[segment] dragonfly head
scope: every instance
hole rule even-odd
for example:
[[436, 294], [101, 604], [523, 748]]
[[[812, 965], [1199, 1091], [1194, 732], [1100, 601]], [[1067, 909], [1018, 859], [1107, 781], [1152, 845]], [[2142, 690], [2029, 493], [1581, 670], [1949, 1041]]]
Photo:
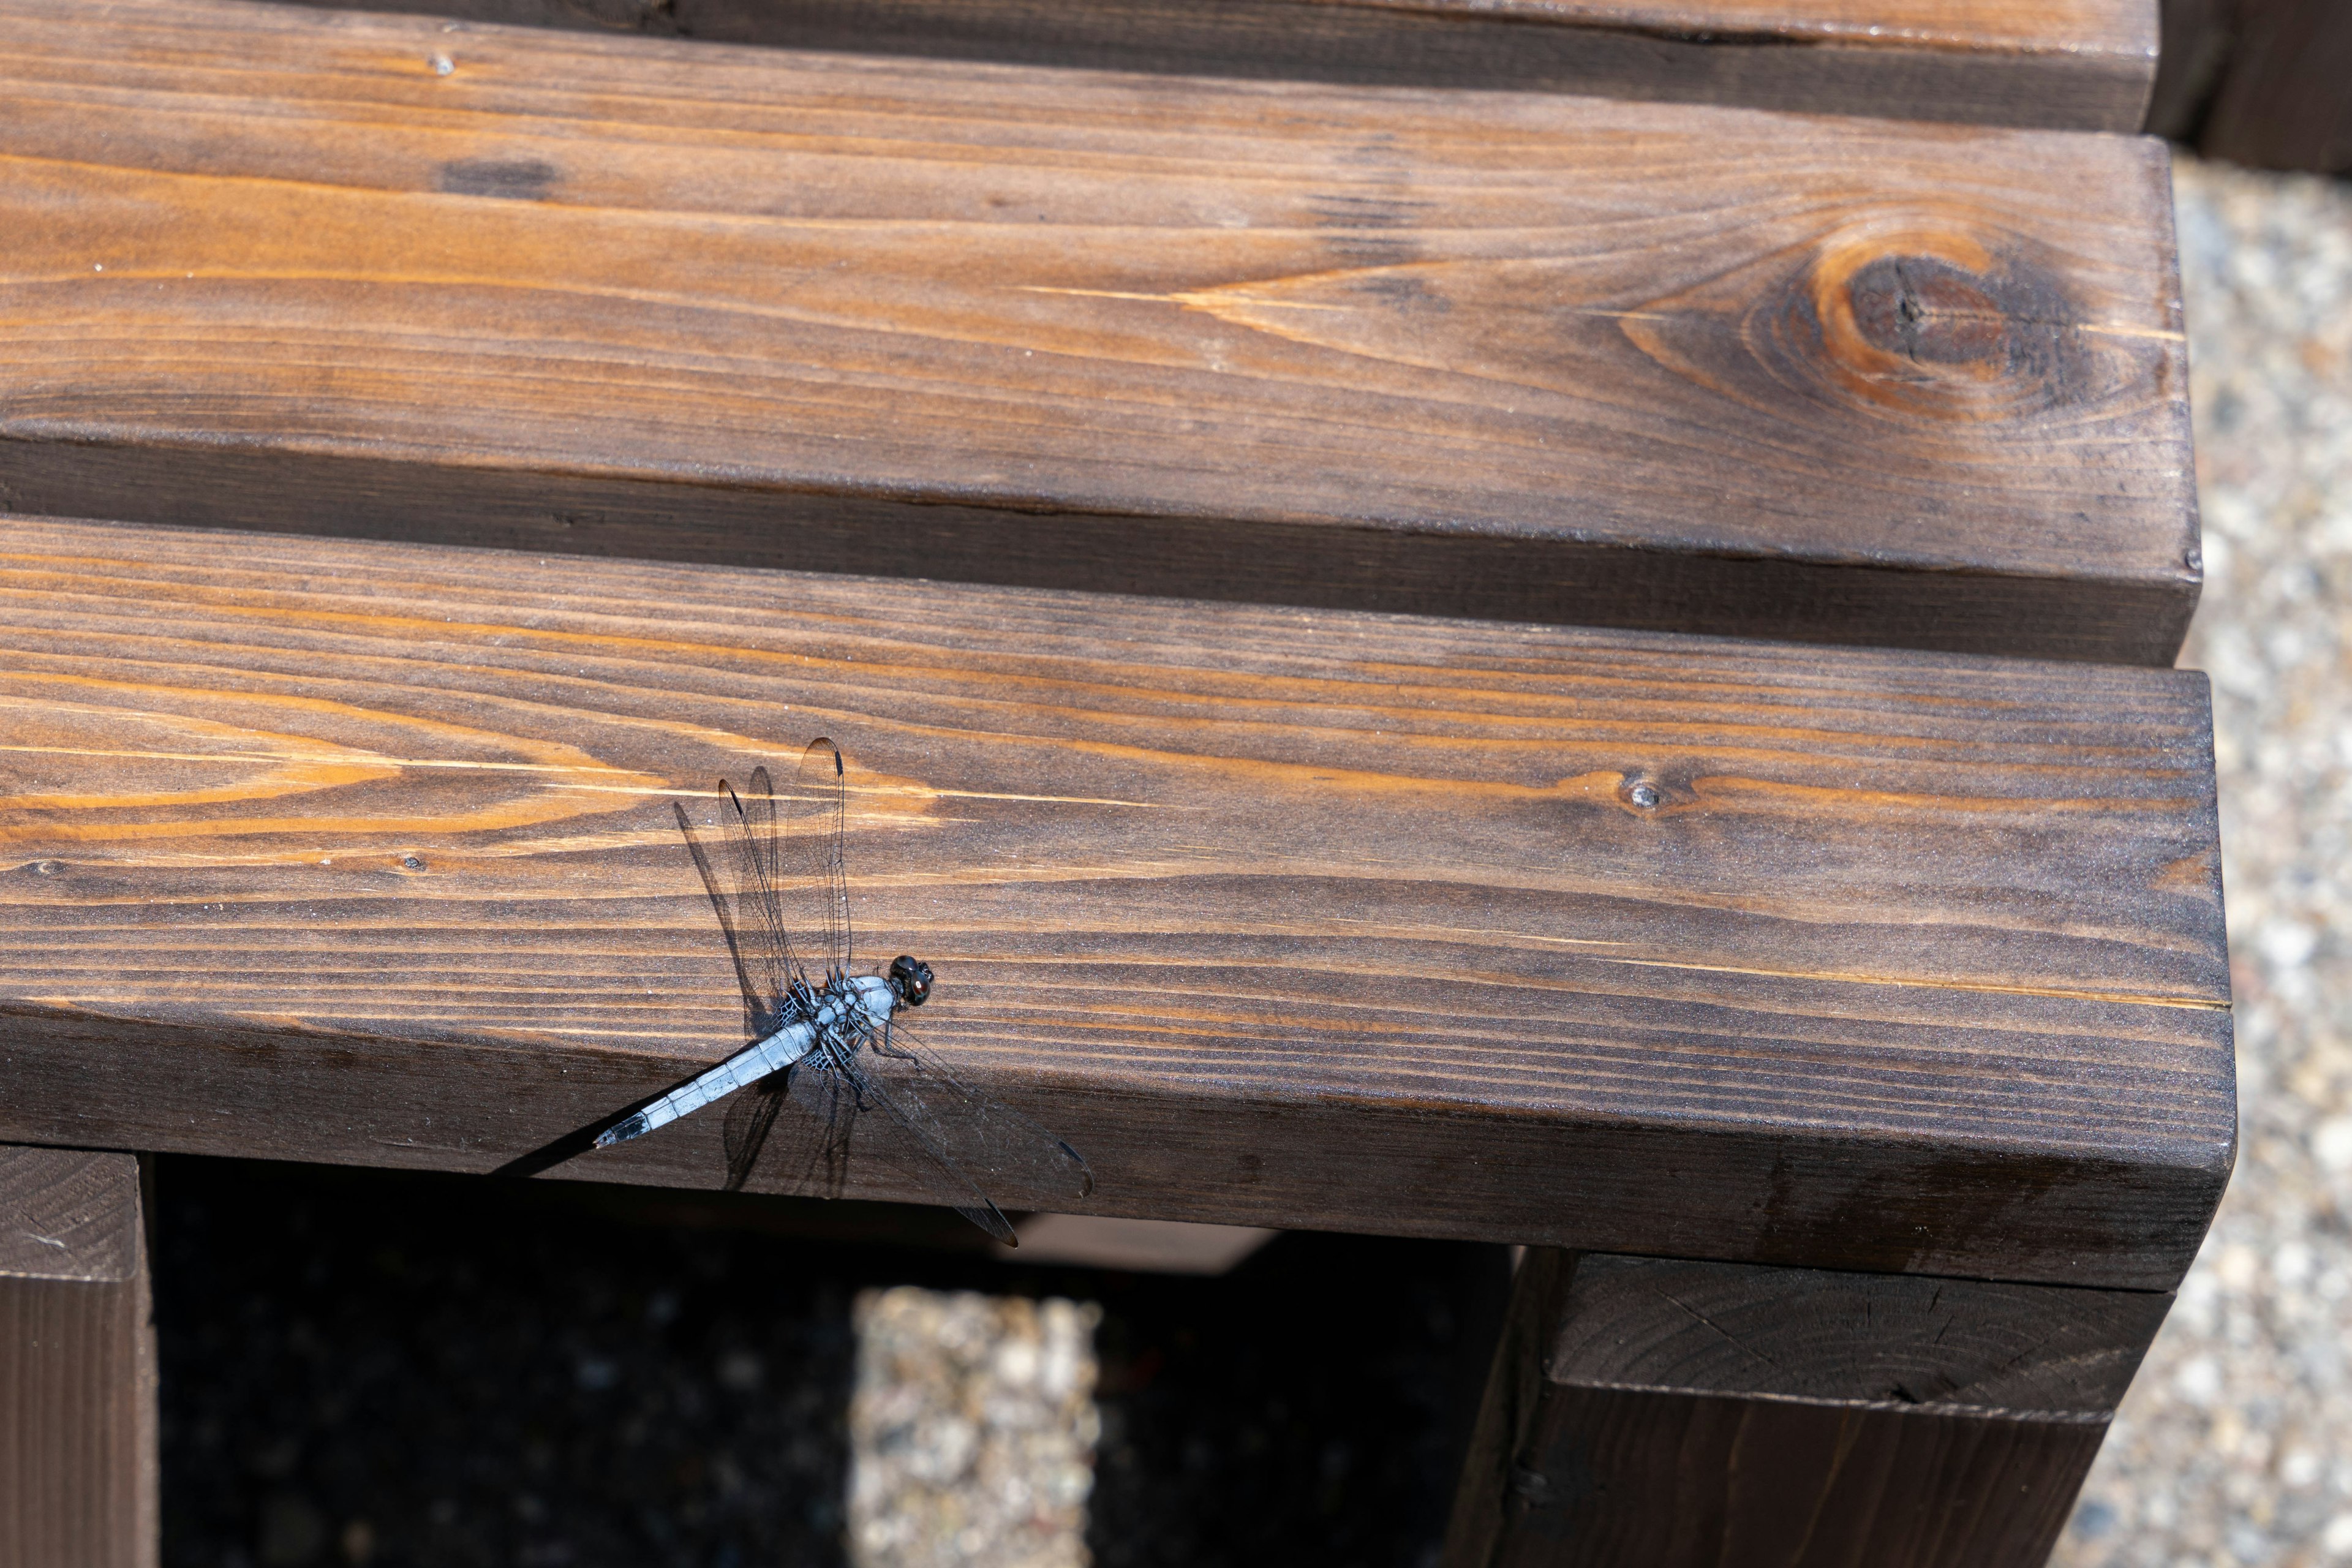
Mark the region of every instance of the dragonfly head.
[[887, 976], [892, 990], [901, 1003], [912, 1006], [919, 1006], [928, 999], [934, 975], [929, 964], [910, 956], [901, 955], [892, 961]]

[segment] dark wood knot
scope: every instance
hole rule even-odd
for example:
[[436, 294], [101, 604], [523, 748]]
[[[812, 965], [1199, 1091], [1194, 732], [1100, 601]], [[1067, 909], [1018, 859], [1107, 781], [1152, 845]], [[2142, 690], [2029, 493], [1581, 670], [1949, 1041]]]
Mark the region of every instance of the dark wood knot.
[[2076, 399], [2095, 381], [2081, 312], [2054, 271], [2013, 246], [1958, 231], [1843, 237], [1822, 245], [1781, 319], [1780, 349], [1812, 362], [1811, 374], [1839, 400], [1885, 412], [1950, 420], [2011, 418]]
[[[1980, 460], [1986, 425], [2042, 426], [2054, 411], [2075, 416], [2163, 395], [2172, 349], [2160, 333], [2105, 331], [2069, 279], [2071, 265], [2026, 236], [2001, 229], [1970, 208], [1927, 207], [1899, 221], [1879, 214], [1822, 228], [1808, 242], [1708, 278], [1626, 314], [1619, 329], [1643, 354], [1717, 396], [1737, 402], [1778, 422], [1787, 441], [1835, 444], [1847, 461], [1858, 442], [1927, 441], [1949, 435]], [[1933, 447], [1910, 447], [1900, 457], [1935, 456]]]
[[1864, 340], [1875, 349], [1922, 363], [1957, 364], [2008, 359], [2011, 312], [1986, 279], [1933, 257], [1882, 257], [1853, 275], [1846, 287], [1854, 323]]
[[467, 159], [445, 163], [438, 169], [437, 188], [447, 194], [530, 201], [544, 200], [562, 175], [556, 166], [539, 160]]

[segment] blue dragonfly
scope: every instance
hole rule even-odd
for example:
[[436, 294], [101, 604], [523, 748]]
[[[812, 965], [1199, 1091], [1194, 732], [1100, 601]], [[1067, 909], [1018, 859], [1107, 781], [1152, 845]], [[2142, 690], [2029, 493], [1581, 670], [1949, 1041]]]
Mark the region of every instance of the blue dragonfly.
[[782, 811], [765, 766], [754, 769], [741, 795], [720, 781], [721, 848], [732, 886], [723, 890], [711, 851], [679, 803], [672, 808], [720, 926], [742, 996], [747, 1045], [721, 1063], [609, 1123], [593, 1141], [602, 1150], [643, 1136], [722, 1099], [734, 1099], [723, 1125], [730, 1191], [741, 1188], [765, 1159], [778, 1186], [820, 1195], [838, 1195], [853, 1156], [887, 1167], [1008, 1246], [1017, 1238], [987, 1189], [1013, 1190], [1032, 1200], [1082, 1199], [1094, 1189], [1089, 1166], [1069, 1143], [967, 1084], [909, 1033], [905, 1015], [930, 999], [935, 978], [928, 963], [902, 953], [880, 974], [856, 973], [845, 862], [846, 771], [837, 746], [822, 736], [808, 745]]

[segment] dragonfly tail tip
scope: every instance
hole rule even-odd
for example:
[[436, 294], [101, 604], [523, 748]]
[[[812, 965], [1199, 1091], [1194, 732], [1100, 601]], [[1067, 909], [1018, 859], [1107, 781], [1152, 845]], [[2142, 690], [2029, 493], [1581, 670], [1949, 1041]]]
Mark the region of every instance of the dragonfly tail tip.
[[642, 1113], [629, 1117], [596, 1136], [593, 1145], [597, 1148], [608, 1148], [639, 1136], [649, 1130]]

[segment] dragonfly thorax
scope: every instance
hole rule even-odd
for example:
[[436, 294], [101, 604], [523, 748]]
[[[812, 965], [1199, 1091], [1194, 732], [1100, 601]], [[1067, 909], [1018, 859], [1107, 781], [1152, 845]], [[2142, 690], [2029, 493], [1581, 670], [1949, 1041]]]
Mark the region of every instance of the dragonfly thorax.
[[887, 1028], [899, 1000], [896, 987], [885, 976], [855, 976], [835, 973], [829, 974], [821, 987], [803, 980], [794, 982], [772, 1010], [762, 1038], [775, 1038], [794, 1028], [807, 1028], [815, 1041], [822, 1042], [839, 1037], [845, 1040]]

